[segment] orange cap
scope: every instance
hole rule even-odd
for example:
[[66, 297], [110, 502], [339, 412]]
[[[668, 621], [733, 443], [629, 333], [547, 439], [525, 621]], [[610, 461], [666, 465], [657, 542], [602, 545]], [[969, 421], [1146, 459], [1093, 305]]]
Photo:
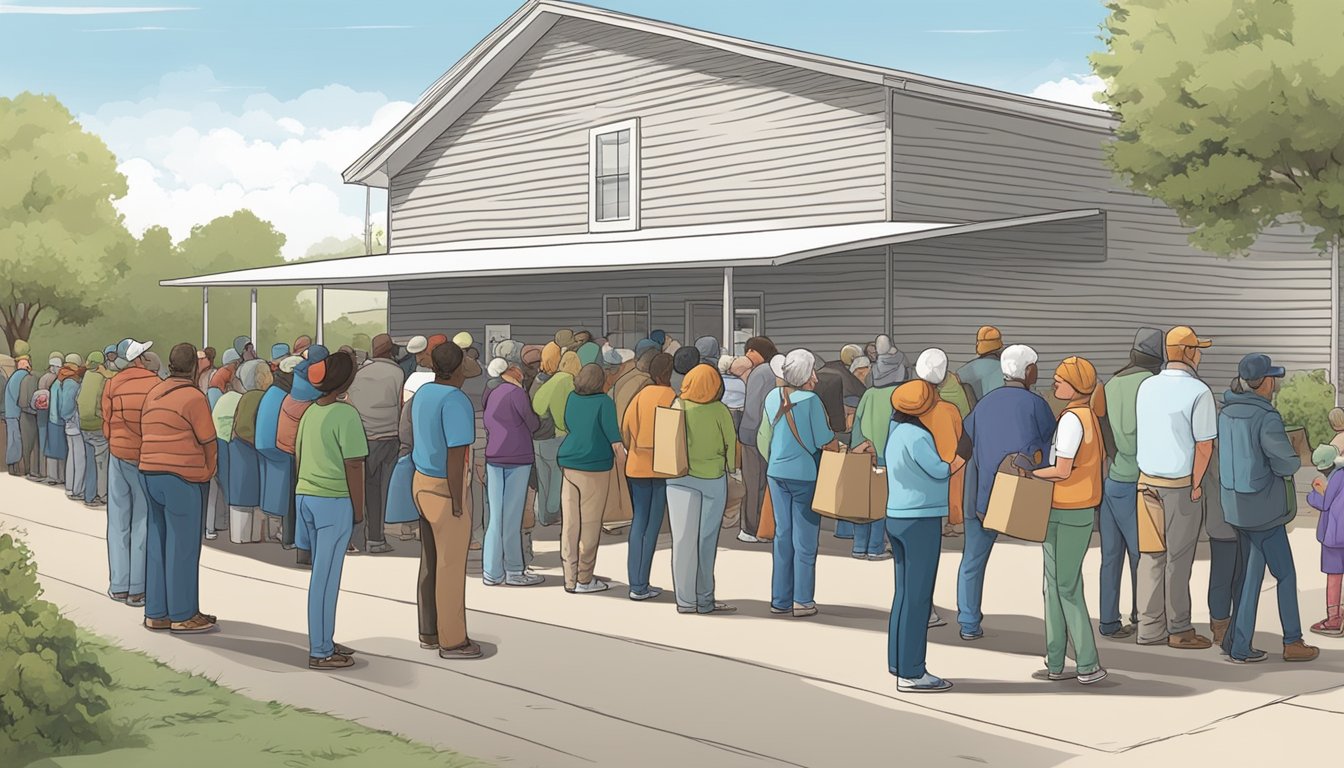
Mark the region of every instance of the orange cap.
[[1000, 330], [993, 326], [984, 326], [978, 329], [976, 343], [976, 348], [977, 354], [983, 355], [1003, 348], [1002, 336]]
[[1212, 339], [1199, 338], [1190, 326], [1178, 326], [1167, 332], [1165, 341], [1166, 347], [1208, 348], [1213, 345]]

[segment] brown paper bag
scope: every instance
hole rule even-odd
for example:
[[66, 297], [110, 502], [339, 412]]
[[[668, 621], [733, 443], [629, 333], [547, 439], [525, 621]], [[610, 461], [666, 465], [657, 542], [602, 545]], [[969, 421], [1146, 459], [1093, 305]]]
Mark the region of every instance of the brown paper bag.
[[888, 497], [887, 472], [884, 467], [873, 466], [870, 473], [870, 499], [869, 504], [871, 520], [884, 520], [886, 516], [886, 509]]
[[758, 539], [769, 541], [774, 539], [776, 530], [773, 509], [772, 499], [767, 487], [766, 491], [763, 497], [760, 522], [756, 535]]
[[1138, 493], [1137, 502], [1137, 514], [1139, 549], [1140, 553], [1158, 553], [1165, 552], [1165, 510], [1160, 496], [1154, 491], [1141, 488]]
[[654, 429], [653, 472], [665, 477], [681, 477], [686, 475], [689, 469], [686, 428], [684, 411], [675, 402], [673, 407], [658, 407], [655, 412]]
[[602, 527], [610, 533], [631, 524], [633, 517], [632, 503], [626, 480], [626, 459], [624, 455], [617, 455], [614, 460], [613, 472], [609, 473], [610, 481], [607, 498], [602, 521]]
[[[812, 509], [821, 515], [829, 518], [854, 522], [870, 522], [872, 513], [873, 455], [866, 453], [852, 453], [845, 451], [823, 451], [818, 471], [818, 476]], [[885, 503], [882, 510], [885, 516]]]
[[1051, 482], [1031, 477], [1023, 477], [1015, 472], [1005, 472], [999, 471], [995, 476], [983, 525], [987, 529], [996, 531], [1026, 541], [1041, 542], [1045, 540], [1050, 515], [1053, 487]]
[[1305, 467], [1313, 465], [1311, 459], [1312, 450], [1309, 443], [1307, 433], [1305, 429], [1300, 427], [1287, 430], [1287, 435], [1294, 450], [1301, 459]]

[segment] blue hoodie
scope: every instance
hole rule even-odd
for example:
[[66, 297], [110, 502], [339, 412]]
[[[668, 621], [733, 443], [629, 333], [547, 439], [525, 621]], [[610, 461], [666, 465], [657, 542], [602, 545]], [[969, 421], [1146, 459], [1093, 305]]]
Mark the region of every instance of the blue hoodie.
[[1302, 465], [1290, 442], [1280, 414], [1269, 401], [1254, 392], [1238, 393], [1227, 391], [1224, 396], [1224, 404], [1218, 419], [1218, 444], [1219, 476], [1224, 519], [1233, 527], [1251, 531], [1263, 531], [1284, 525], [1296, 516], [1296, 497], [1291, 478]]

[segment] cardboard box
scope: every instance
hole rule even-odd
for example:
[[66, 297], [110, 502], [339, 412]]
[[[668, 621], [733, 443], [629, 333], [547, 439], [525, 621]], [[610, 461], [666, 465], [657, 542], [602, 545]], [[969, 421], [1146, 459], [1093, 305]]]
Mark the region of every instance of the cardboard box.
[[1015, 471], [998, 471], [995, 476], [983, 525], [987, 529], [996, 531], [1025, 541], [1041, 542], [1045, 540], [1050, 513], [1053, 490], [1053, 483], [1032, 477], [1022, 477]]
[[[812, 507], [818, 514], [833, 519], [864, 523], [874, 520], [873, 496], [874, 474], [874, 456], [868, 453], [852, 453], [845, 451], [823, 451], [818, 471], [818, 479]], [[885, 504], [881, 516], [885, 516]]]
[[689, 470], [687, 439], [684, 411], [677, 407], [658, 407], [655, 412], [654, 431], [653, 472], [665, 477], [681, 477], [686, 475]]

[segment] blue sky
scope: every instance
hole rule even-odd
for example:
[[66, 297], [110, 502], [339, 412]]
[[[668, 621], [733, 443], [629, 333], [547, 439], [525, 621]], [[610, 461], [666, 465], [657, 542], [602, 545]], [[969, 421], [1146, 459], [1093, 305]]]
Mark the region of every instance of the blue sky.
[[[0, 97], [27, 90], [55, 94], [113, 149], [132, 189], [119, 205], [133, 231], [159, 222], [182, 238], [196, 224], [246, 205], [272, 221], [289, 237], [286, 256], [300, 255], [325, 235], [351, 235], [362, 227], [363, 192], [340, 184], [339, 171], [397, 120], [428, 85], [521, 4], [521, 0], [359, 1], [336, 0], [0, 0]], [[600, 0], [599, 6], [750, 39], [1007, 90], [1078, 102], [1089, 94], [1087, 54], [1099, 47], [1097, 27], [1106, 14], [1099, 0]]]

